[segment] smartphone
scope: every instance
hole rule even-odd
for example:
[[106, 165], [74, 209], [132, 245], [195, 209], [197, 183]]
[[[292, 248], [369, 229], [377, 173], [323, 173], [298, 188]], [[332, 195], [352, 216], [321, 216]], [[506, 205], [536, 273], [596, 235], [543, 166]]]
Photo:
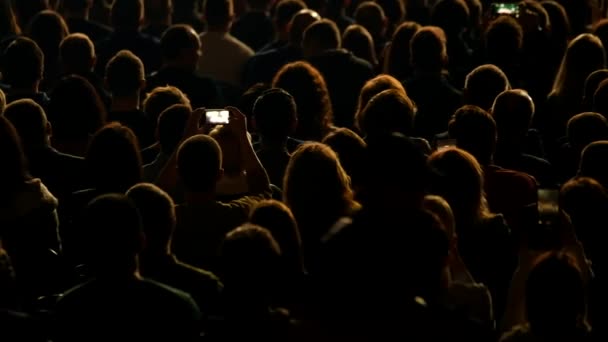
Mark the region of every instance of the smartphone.
[[210, 109], [206, 111], [206, 124], [220, 125], [224, 125], [229, 123], [229, 112], [228, 110], [220, 109]]
[[497, 2], [496, 3], [492, 3], [490, 9], [493, 16], [497, 17], [501, 15], [507, 15], [512, 16], [516, 18], [519, 17], [520, 11], [520, 3]]
[[436, 142], [436, 150], [440, 150], [451, 147], [455, 147], [457, 144], [456, 139], [438, 139]]
[[538, 189], [538, 198], [537, 207], [540, 223], [550, 221], [556, 219], [559, 215], [559, 189]]

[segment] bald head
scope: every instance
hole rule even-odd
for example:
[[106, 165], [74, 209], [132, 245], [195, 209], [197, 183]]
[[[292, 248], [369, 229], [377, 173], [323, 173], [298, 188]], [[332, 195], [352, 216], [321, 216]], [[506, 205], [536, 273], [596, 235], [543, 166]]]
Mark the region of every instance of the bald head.
[[516, 135], [521, 137], [525, 135], [530, 127], [531, 122], [535, 111], [535, 106], [533, 100], [525, 90], [517, 89], [503, 91], [495, 99], [492, 109], [492, 114], [496, 122], [499, 133], [499, 139], [507, 138], [505, 135], [511, 136]]
[[300, 45], [302, 41], [304, 32], [309, 26], [318, 21], [321, 20], [321, 16], [315, 11], [310, 9], [303, 9], [296, 14], [291, 21], [289, 25], [290, 26], [289, 33], [289, 39], [290, 43], [296, 45]]

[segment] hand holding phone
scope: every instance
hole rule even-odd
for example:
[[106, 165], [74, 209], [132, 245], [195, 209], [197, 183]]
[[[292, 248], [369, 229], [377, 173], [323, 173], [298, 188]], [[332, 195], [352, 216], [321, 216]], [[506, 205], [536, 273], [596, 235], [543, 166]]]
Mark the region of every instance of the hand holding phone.
[[229, 124], [230, 120], [230, 114], [228, 110], [222, 109], [210, 109], [206, 110], [206, 124], [211, 125], [225, 125]]
[[501, 15], [506, 15], [511, 16], [515, 18], [519, 18], [520, 14], [520, 4], [515, 2], [496, 2], [491, 4], [490, 11], [491, 15], [495, 18]]

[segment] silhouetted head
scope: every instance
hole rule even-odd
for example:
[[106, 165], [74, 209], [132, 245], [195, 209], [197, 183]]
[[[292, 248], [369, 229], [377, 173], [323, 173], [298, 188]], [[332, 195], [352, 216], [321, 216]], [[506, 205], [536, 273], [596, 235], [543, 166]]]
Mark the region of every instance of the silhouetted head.
[[4, 208], [14, 204], [15, 196], [21, 190], [25, 182], [31, 179], [26, 164], [26, 160], [21, 143], [20, 139], [15, 128], [9, 120], [5, 116], [0, 116], [0, 157], [2, 155], [3, 165], [0, 169], [0, 193], [3, 193], [0, 197], [0, 202]]
[[201, 53], [201, 44], [197, 33], [191, 26], [183, 24], [179, 24], [177, 25], [173, 25], [164, 32], [161, 39], [161, 52], [165, 63], [175, 66], [184, 68], [193, 71], [195, 70]]
[[476, 68], [468, 74], [465, 80], [464, 91], [465, 103], [469, 105], [475, 105], [487, 111], [491, 110], [494, 101], [499, 94], [510, 89], [511, 87], [508, 78], [500, 68], [494, 65], [486, 64]]
[[469, 10], [469, 29], [475, 32], [479, 32], [483, 24], [483, 6], [480, 0], [464, 0]]
[[165, 110], [173, 105], [184, 105], [188, 107], [191, 107], [189, 98], [181, 90], [176, 87], [170, 86], [166, 86], [164, 87], [157, 87], [147, 94], [142, 104], [143, 110], [151, 123], [153, 128], [156, 128], [157, 123], [161, 113]]
[[260, 95], [271, 88], [270, 84], [260, 82], [251, 86], [243, 93], [239, 99], [236, 107], [247, 117], [248, 122], [247, 126], [249, 130], [253, 127], [252, 120], [253, 114], [253, 110], [255, 103]]
[[440, 72], [446, 64], [448, 58], [447, 51], [447, 40], [444, 32], [441, 28], [433, 26], [425, 26], [418, 30], [414, 35], [410, 43], [410, 55], [412, 67], [416, 70], [426, 72]]
[[18, 35], [22, 32], [18, 22], [13, 9], [13, 0], [0, 0], [0, 36], [4, 37], [8, 37], [11, 35]]
[[73, 74], [85, 74], [92, 71], [96, 62], [96, 54], [94, 45], [87, 35], [80, 33], [73, 33], [64, 38], [59, 47], [59, 58], [66, 73]]
[[354, 18], [356, 23], [366, 28], [375, 40], [381, 41], [384, 37], [387, 28], [388, 20], [382, 7], [377, 3], [373, 1], [366, 1], [359, 4], [354, 13]]
[[31, 150], [47, 146], [48, 145], [51, 132], [51, 127], [47, 119], [44, 109], [34, 101], [30, 99], [20, 99], [9, 104], [4, 112], [4, 116], [11, 122], [17, 131], [21, 139], [24, 149], [26, 153]]
[[298, 126], [296, 136], [302, 139], [320, 141], [327, 133], [333, 122], [333, 114], [331, 102], [328, 89], [324, 79], [320, 72], [309, 63], [300, 61], [288, 64], [281, 68], [273, 79], [272, 86], [283, 89], [293, 96], [297, 106], [298, 118]]
[[588, 76], [585, 82], [583, 101], [584, 108], [587, 110], [593, 110], [593, 106], [594, 96], [599, 86], [604, 80], [608, 79], [608, 69], [601, 69], [595, 71]]
[[569, 44], [554, 82], [552, 91], [556, 94], [564, 96], [574, 96], [578, 100], [582, 99], [586, 78], [594, 71], [606, 67], [606, 55], [602, 43], [599, 38], [591, 34], [583, 34], [578, 36], [573, 40]]
[[171, 25], [172, 21], [173, 13], [173, 4], [176, 0], [146, 0], [144, 3], [144, 12], [145, 20], [148, 25]]
[[605, 80], [600, 83], [595, 92], [593, 96], [593, 111], [599, 113], [608, 118], [608, 80]]
[[[239, 142], [239, 138], [234, 131], [226, 126], [220, 126], [215, 127], [209, 134], [209, 136], [216, 140], [219, 145], [222, 152], [222, 168], [226, 176], [238, 177], [242, 176], [245, 169], [243, 161], [243, 150]], [[237, 190], [231, 190], [239, 193], [246, 193], [247, 191], [246, 185], [242, 187], [237, 187]]]
[[208, 136], [202, 135], [196, 135], [183, 142], [178, 149], [177, 160], [178, 173], [181, 181], [188, 192], [211, 193], [215, 192], [216, 183], [223, 176], [222, 161], [222, 152], [220, 147], [216, 140]]
[[151, 253], [171, 253], [171, 242], [176, 223], [175, 206], [173, 201], [169, 195], [154, 184], [144, 183], [140, 183], [130, 188], [125, 195], [132, 201], [137, 208], [141, 219], [142, 228], [145, 235], [146, 244], [145, 249]]
[[374, 42], [371, 35], [363, 26], [354, 24], [356, 25], [350, 25], [345, 31], [342, 38], [342, 48], [351, 51], [354, 55], [367, 61], [373, 65], [377, 65], [378, 61], [376, 55]]
[[106, 125], [97, 132], [93, 137], [89, 145], [85, 159], [88, 174], [90, 178], [90, 184], [97, 190], [103, 192], [116, 192], [123, 193], [132, 186], [140, 182], [142, 177], [142, 160], [141, 160], [139, 144], [135, 135], [129, 128], [118, 123], [114, 122]]
[[398, 90], [393, 89], [383, 91], [371, 98], [360, 114], [357, 118], [357, 125], [360, 131], [367, 137], [377, 135], [389, 134], [394, 132], [403, 134], [410, 137], [413, 133], [413, 126], [416, 109], [415, 105], [411, 99]]
[[421, 25], [415, 22], [408, 21], [403, 23], [397, 27], [392, 37], [391, 42], [386, 53], [383, 72], [392, 76], [399, 80], [404, 80], [411, 76], [411, 69], [409, 61], [411, 60], [410, 53], [410, 44], [412, 39], [415, 34], [421, 27]]
[[355, 121], [358, 121], [358, 118], [363, 110], [367, 105], [371, 99], [378, 94], [384, 91], [393, 89], [398, 91], [402, 93], [402, 95], [407, 96], [405, 89], [402, 84], [395, 78], [386, 74], [382, 74], [370, 80], [365, 83], [361, 90], [359, 95], [358, 102], [357, 110], [355, 116]]
[[567, 136], [569, 144], [571, 145], [577, 155], [579, 155], [586, 146], [593, 142], [603, 140], [608, 140], [608, 121], [605, 117], [598, 113], [586, 112], [574, 116], [567, 122]]
[[44, 10], [50, 9], [49, 2], [48, 0], [11, 0], [12, 4], [19, 23], [19, 27], [23, 28], [27, 27], [33, 17], [38, 13]]
[[364, 184], [365, 166], [364, 158], [366, 151], [367, 144], [361, 137], [351, 130], [346, 128], [339, 128], [326, 136], [322, 142], [330, 147], [337, 154], [344, 169], [350, 177], [354, 189], [357, 190]]
[[263, 140], [269, 143], [283, 144], [294, 131], [297, 125], [297, 107], [294, 99], [290, 94], [283, 90], [278, 88], [272, 88], [262, 93], [258, 98], [253, 108], [253, 115], [255, 122], [255, 127], [258, 133]]
[[302, 255], [302, 245], [300, 233], [295, 219], [290, 209], [284, 203], [274, 200], [266, 200], [258, 203], [253, 209], [248, 220], [253, 224], [268, 229], [277, 242], [282, 252], [283, 257], [285, 261], [286, 271], [301, 274], [304, 270]]
[[138, 31], [144, 19], [144, 7], [143, 0], [114, 0], [111, 9], [111, 21], [112, 25], [116, 30], [123, 31]]
[[312, 24], [317, 21], [321, 20], [321, 16], [315, 11], [310, 9], [303, 9], [293, 16], [293, 17], [289, 24], [289, 43], [295, 46], [300, 46], [303, 38], [304, 31]]
[[608, 187], [608, 163], [606, 163], [608, 156], [608, 141], [602, 140], [604, 141], [599, 141], [593, 142], [586, 146], [582, 151], [578, 173], [578, 176], [593, 178], [605, 187]]
[[537, 262], [528, 275], [525, 291], [526, 301], [526, 315], [532, 331], [541, 336], [554, 334], [556, 330], [560, 331], [581, 328], [586, 314], [586, 292], [580, 269], [576, 265], [573, 259], [567, 255], [559, 253], [552, 253]]
[[403, 22], [406, 13], [405, 6], [404, 2], [400, 0], [375, 0], [376, 4], [377, 2], [383, 10], [387, 19], [387, 33], [392, 34], [397, 25]]
[[480, 164], [487, 165], [491, 163], [493, 155], [495, 151], [497, 136], [497, 130], [496, 123], [490, 114], [476, 106], [466, 105], [457, 110], [450, 121], [448, 127], [448, 132], [451, 139], [455, 139], [458, 147], [472, 154]]
[[455, 228], [455, 220], [453, 212], [448, 202], [443, 198], [439, 196], [435, 195], [427, 195], [424, 199], [423, 204], [423, 208], [428, 211], [432, 213], [440, 220], [443, 227], [445, 231], [447, 237], [451, 242], [455, 240], [457, 236]]
[[51, 99], [47, 108], [48, 117], [53, 126], [53, 134], [56, 139], [64, 141], [88, 141], [89, 137], [95, 133], [105, 122], [106, 116], [105, 108], [98, 94], [93, 86], [85, 79], [79, 76], [71, 75], [60, 80], [51, 93]]
[[89, 203], [84, 211], [83, 238], [87, 262], [98, 275], [110, 276], [114, 274], [123, 277], [130, 276], [124, 272], [129, 271], [132, 275], [137, 270], [136, 257], [143, 248], [144, 240], [139, 213], [135, 205], [124, 195], [116, 193], [103, 195], [96, 198]]
[[275, 26], [279, 32], [285, 32], [288, 30], [289, 24], [295, 15], [300, 11], [307, 8], [306, 4], [300, 0], [282, 0], [279, 1], [274, 14], [274, 20]]
[[23, 88], [28, 89], [32, 88], [42, 80], [44, 69], [44, 54], [36, 42], [28, 38], [23, 37], [19, 37], [9, 44], [4, 53], [2, 74], [4, 83], [5, 82], [14, 88]]
[[532, 122], [532, 119], [535, 113], [535, 105], [533, 100], [525, 90], [519, 89], [505, 91], [498, 95], [492, 107], [492, 116], [495, 120], [498, 132], [498, 139], [502, 141], [513, 141], [513, 139], [523, 139], [527, 134]]
[[434, 178], [432, 184], [432, 192], [444, 198], [449, 204], [453, 212], [455, 219], [457, 233], [461, 233], [463, 229], [469, 229], [470, 225], [479, 223], [488, 213], [487, 204], [485, 199], [483, 170], [473, 155], [461, 149], [451, 147], [444, 149], [438, 150], [431, 155], [428, 160], [430, 166], [434, 171]]
[[341, 45], [341, 38], [339, 29], [334, 22], [328, 19], [323, 19], [313, 23], [304, 31], [302, 43], [303, 50], [305, 57], [313, 57], [322, 54], [327, 51], [338, 49]]
[[518, 21], [510, 16], [500, 16], [491, 22], [485, 32], [484, 40], [487, 57], [488, 62], [493, 64], [498, 65], [502, 68], [511, 67], [519, 63], [523, 47], [524, 32]]
[[47, 60], [52, 61], [57, 59], [59, 52], [59, 47], [61, 42], [69, 33], [67, 25], [61, 16], [53, 10], [45, 10], [35, 15], [32, 19], [28, 26], [27, 35], [36, 42], [43, 51]]
[[143, 63], [137, 56], [130, 51], [126, 50], [122, 50], [115, 55], [108, 63], [105, 70], [105, 80], [107, 87], [113, 96], [118, 97], [129, 97], [139, 94], [139, 91], [145, 87], [145, 72]]
[[593, 34], [597, 36], [601, 41], [604, 46], [608, 43], [608, 19], [603, 19], [599, 21], [594, 25]]
[[179, 144], [183, 138], [184, 133], [187, 121], [190, 117], [192, 110], [188, 105], [177, 104], [169, 107], [161, 113], [158, 119], [157, 131], [158, 139], [161, 149], [165, 154], [169, 155], [179, 147]]
[[440, 27], [445, 31], [448, 36], [456, 36], [464, 31], [468, 27], [470, 19], [470, 12], [465, 0], [440, 0], [433, 6], [431, 14], [431, 24]]
[[203, 6], [203, 17], [208, 26], [208, 29], [222, 29], [228, 26], [232, 21], [234, 17], [234, 8], [232, 0], [205, 0]]
[[568, 40], [572, 33], [572, 31], [568, 14], [563, 6], [559, 2], [551, 0], [546, 0], [541, 2], [542, 7], [545, 9], [549, 18], [550, 24], [551, 39], [555, 42], [566, 47]]

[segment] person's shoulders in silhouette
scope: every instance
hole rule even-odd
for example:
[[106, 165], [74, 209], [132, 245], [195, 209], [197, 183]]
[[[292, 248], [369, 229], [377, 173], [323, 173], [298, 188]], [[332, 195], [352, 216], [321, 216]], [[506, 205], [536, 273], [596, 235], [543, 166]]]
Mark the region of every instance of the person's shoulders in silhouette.
[[113, 31], [110, 27], [104, 25], [91, 20], [76, 18], [67, 18], [66, 22], [69, 28], [70, 32], [75, 33], [81, 33], [85, 34], [94, 42], [98, 42], [108, 38]]

